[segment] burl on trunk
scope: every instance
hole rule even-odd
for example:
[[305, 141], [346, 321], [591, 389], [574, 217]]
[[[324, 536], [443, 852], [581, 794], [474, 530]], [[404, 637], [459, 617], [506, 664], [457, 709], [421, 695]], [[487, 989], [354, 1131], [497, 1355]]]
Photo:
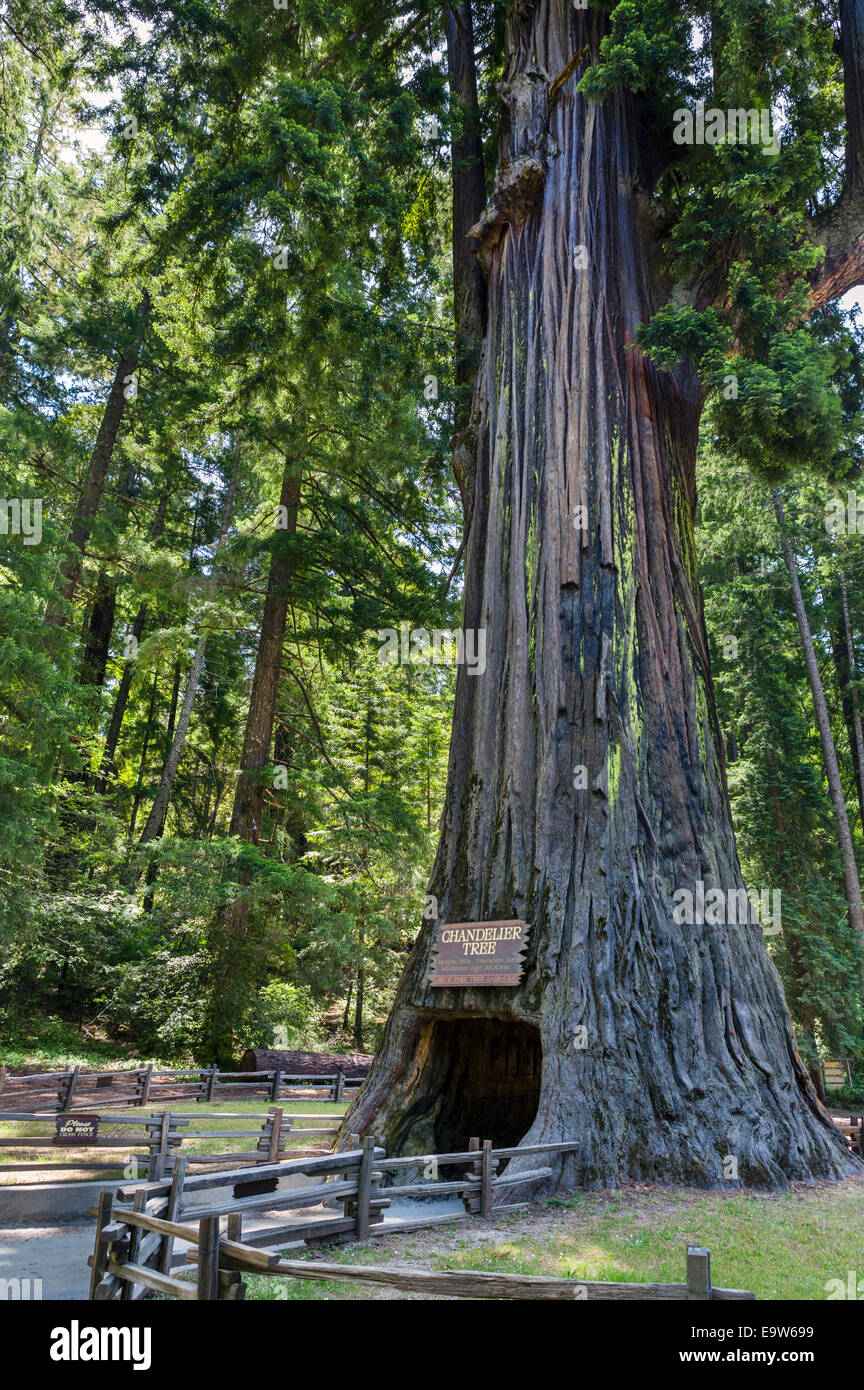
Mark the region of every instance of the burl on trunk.
[[605, 17], [555, 0], [515, 7], [509, 23], [500, 158], [493, 195], [471, 238], [488, 275], [489, 319], [473, 409], [476, 462], [475, 501], [467, 549], [464, 626], [486, 629], [486, 674], [459, 669], [445, 811], [430, 888], [444, 923], [520, 918], [532, 924], [522, 984], [514, 988], [432, 989], [427, 982], [435, 923], [425, 922], [403, 977], [378, 1058], [344, 1129], [374, 1134], [393, 1153], [464, 1149], [471, 1134], [505, 1144], [577, 1140], [579, 1151], [556, 1161], [544, 1190], [628, 1181], [779, 1184], [792, 1177], [835, 1176], [858, 1168], [819, 1102], [796, 1050], [785, 1000], [759, 925], [678, 925], [672, 913], [676, 889], [743, 889], [726, 792], [693, 544], [694, 476], [701, 393], [694, 376], [656, 372], [633, 345], [637, 326], [651, 317], [664, 290], [636, 113], [626, 93], [588, 104], [574, 89], [598, 47]]

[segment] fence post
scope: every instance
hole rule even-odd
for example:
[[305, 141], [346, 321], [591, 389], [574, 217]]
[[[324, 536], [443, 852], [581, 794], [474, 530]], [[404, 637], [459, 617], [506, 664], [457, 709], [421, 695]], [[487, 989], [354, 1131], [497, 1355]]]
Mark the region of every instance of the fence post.
[[109, 1246], [101, 1233], [112, 1221], [113, 1192], [104, 1191], [99, 1195], [95, 1238], [93, 1253], [90, 1259], [91, 1273], [88, 1299], [93, 1301], [96, 1288], [104, 1278], [107, 1265]]
[[4, 1065], [0, 1065], [0, 1091], [1, 1093], [5, 1085], [7, 1073], [7, 1069]]
[[492, 1140], [484, 1140], [482, 1145], [481, 1162], [480, 1209], [481, 1217], [489, 1217], [491, 1213], [493, 1192], [492, 1187], [493, 1168], [492, 1157]]
[[274, 1163], [278, 1161], [281, 1136], [283, 1112], [282, 1108], [276, 1107], [273, 1111], [272, 1124], [269, 1139], [269, 1151], [268, 1158], [269, 1162]]
[[209, 1070], [209, 1075], [207, 1076], [206, 1091], [204, 1098], [206, 1103], [210, 1103], [213, 1101], [215, 1085], [218, 1072], [218, 1066], [214, 1063]]
[[273, 1074], [273, 1079], [270, 1096], [271, 1103], [279, 1102], [282, 1082], [282, 1068], [277, 1068]]
[[76, 1064], [71, 1073], [65, 1088], [65, 1096], [62, 1088], [58, 1094], [59, 1106], [61, 1113], [64, 1113], [71, 1108], [71, 1103], [78, 1080], [79, 1070], [79, 1064]]
[[[144, 1233], [140, 1227], [132, 1226], [129, 1230], [128, 1252], [124, 1259], [129, 1263], [138, 1263], [138, 1253]], [[146, 1209], [147, 1193], [139, 1189], [135, 1194], [133, 1202], [133, 1210], [138, 1213]], [[124, 1280], [120, 1293], [120, 1301], [130, 1301], [133, 1295], [134, 1285], [129, 1281]]]
[[197, 1292], [198, 1300], [209, 1301], [217, 1301], [219, 1290], [219, 1246], [221, 1238], [221, 1216], [203, 1217], [199, 1222], [198, 1245]]
[[343, 1072], [339, 1071], [337, 1077], [334, 1100], [340, 1103], [343, 1099], [344, 1085], [345, 1080]]
[[[471, 1188], [462, 1195], [463, 1206], [468, 1214], [477, 1214], [479, 1207], [480, 1165], [480, 1159], [473, 1161], [470, 1173], [465, 1173], [465, 1180], [471, 1182]], [[468, 1143], [468, 1152], [480, 1152], [480, 1137], [470, 1137]]]
[[355, 1229], [355, 1239], [364, 1240], [368, 1235], [370, 1220], [370, 1201], [372, 1186], [372, 1172], [374, 1161], [375, 1138], [368, 1134], [362, 1141], [362, 1154], [358, 1176], [358, 1192], [356, 1202]]
[[228, 1214], [227, 1223], [227, 1237], [230, 1241], [242, 1243], [242, 1236], [243, 1212], [232, 1212]]
[[140, 1106], [148, 1105], [153, 1071], [153, 1063], [151, 1061], [141, 1075], [140, 1082], [140, 1095], [136, 1103]]
[[688, 1244], [687, 1251], [687, 1300], [711, 1300], [710, 1252], [706, 1248]]
[[150, 1158], [148, 1168], [148, 1182], [159, 1181], [165, 1176], [166, 1162], [168, 1155], [168, 1141], [171, 1117], [171, 1111], [162, 1111], [158, 1135], [150, 1138]]
[[[178, 1154], [172, 1175], [171, 1185], [165, 1217], [168, 1221], [178, 1221], [182, 1211], [182, 1200], [187, 1161], [187, 1155]], [[159, 1268], [161, 1272], [170, 1275], [174, 1244], [174, 1236], [163, 1236], [159, 1257]]]

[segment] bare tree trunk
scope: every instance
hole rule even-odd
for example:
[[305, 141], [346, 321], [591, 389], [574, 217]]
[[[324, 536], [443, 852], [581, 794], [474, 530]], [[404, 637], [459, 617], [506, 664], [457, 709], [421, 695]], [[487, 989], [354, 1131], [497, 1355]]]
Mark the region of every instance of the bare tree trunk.
[[158, 674], [154, 672], [151, 688], [151, 692], [145, 724], [145, 730], [137, 780], [133, 800], [128, 837], [131, 842], [134, 835], [138, 812], [143, 795], [143, 788], [147, 757], [152, 730], [158, 686]]
[[848, 723], [852, 756], [862, 829], [864, 831], [864, 735], [858, 694], [854, 688], [848, 688], [848, 681], [855, 681], [857, 677], [857, 668], [851, 623], [845, 574], [841, 570], [839, 577], [846, 662], [848, 671], [847, 688], [844, 698], [848, 697]]
[[775, 512], [780, 529], [781, 544], [791, 586], [793, 601], [819, 732], [828, 787], [837, 825], [838, 842], [843, 869], [845, 892], [851, 925], [864, 937], [864, 909], [853, 844], [829, 715], [808, 619], [802, 596], [794, 552], [784, 526], [784, 508], [780, 492], [774, 489], [772, 496]]
[[[114, 767], [114, 759], [136, 667], [136, 653], [146, 625], [148, 611], [146, 603], [139, 606], [131, 630], [132, 654], [125, 662], [116, 694], [96, 782], [96, 789], [103, 794]], [[168, 499], [167, 494], [163, 494], [160, 498], [150, 532], [150, 541], [157, 540], [163, 533]]]
[[509, 10], [501, 143], [495, 189], [471, 239], [489, 276], [489, 319], [477, 390], [476, 496], [466, 555], [464, 627], [486, 631], [486, 673], [459, 668], [442, 834], [428, 889], [442, 923], [521, 919], [532, 925], [522, 982], [513, 988], [434, 988], [427, 983], [437, 924], [424, 921], [397, 993], [380, 1051], [344, 1130], [375, 1135], [395, 1153], [461, 1150], [473, 1134], [512, 1144], [575, 1140], [577, 1152], [549, 1160], [554, 1173], [537, 1192], [634, 1180], [722, 1185], [733, 1168], [741, 1183], [766, 1184], [859, 1170], [817, 1098], [795, 1045], [785, 999], [758, 922], [684, 920], [673, 908], [682, 890], [746, 895], [737, 858], [712, 689], [693, 535], [700, 384], [685, 368], [660, 373], [634, 347], [638, 324], [650, 321], [658, 301], [654, 267], [663, 262], [643, 205], [657, 156], [636, 99], [618, 87], [602, 102], [588, 102], [575, 90], [586, 61], [595, 60], [609, 19], [602, 11], [542, 0]]
[[[358, 968], [356, 978], [356, 990], [353, 1035], [356, 1047], [362, 1052], [363, 1046], [363, 1017], [365, 986], [365, 970], [362, 964]], [[361, 931], [360, 941], [361, 953], [363, 948], [363, 939]]]
[[[161, 835], [175, 778], [188, 733], [206, 651], [207, 637], [206, 633], [200, 637], [195, 649], [187, 680], [179, 716], [151, 810], [139, 841], [139, 849]], [[238, 479], [236, 466], [228, 485], [224, 501], [210, 587], [214, 590], [218, 571], [218, 556], [229, 532]]]
[[[265, 789], [259, 775], [270, 762], [283, 645], [294, 565], [291, 557], [275, 552], [271, 561], [238, 779], [229, 833], [251, 844], [258, 844]], [[286, 460], [280, 499], [280, 517], [287, 519], [283, 530], [289, 535], [295, 536], [300, 505], [302, 472], [293, 460]]]
[[93, 604], [90, 615], [79, 680], [82, 685], [102, 687], [105, 679], [116, 610], [117, 586], [116, 578], [104, 569], [100, 569], [97, 579]]
[[150, 306], [149, 296], [145, 295], [138, 310], [139, 330], [134, 344], [120, 356], [83, 487], [80, 493], [71, 525], [68, 544], [72, 551], [60, 566], [61, 581], [57, 593], [49, 602], [44, 621], [48, 625], [65, 627], [69, 619], [68, 606], [74, 598], [80, 577], [86, 545], [93, 522], [100, 505], [109, 468], [120, 429], [132, 378], [137, 367], [139, 351]]

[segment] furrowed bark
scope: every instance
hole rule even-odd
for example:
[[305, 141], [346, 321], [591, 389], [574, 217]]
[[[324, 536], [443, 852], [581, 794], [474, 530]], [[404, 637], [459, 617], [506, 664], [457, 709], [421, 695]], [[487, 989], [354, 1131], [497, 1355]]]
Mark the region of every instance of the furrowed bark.
[[456, 430], [452, 444], [452, 462], [461, 497], [466, 526], [470, 523], [473, 495], [476, 440], [470, 427], [470, 395], [475, 383], [486, 322], [486, 282], [479, 265], [468, 246], [467, 234], [482, 214], [486, 201], [483, 153], [478, 103], [471, 3], [446, 6], [448, 78], [454, 127], [451, 143], [452, 243], [455, 338], [455, 382], [457, 390]]
[[811, 300], [814, 307], [821, 307], [864, 282], [864, 0], [840, 0], [840, 42], [844, 79], [844, 100], [846, 124], [844, 182], [840, 196], [832, 207], [811, 220], [811, 237], [826, 250], [824, 261], [814, 276]]
[[780, 1185], [792, 1177], [833, 1176], [860, 1169], [817, 1100], [795, 1044], [780, 984], [757, 923], [682, 923], [673, 909], [679, 889], [744, 893], [725, 788], [722, 743], [715, 713], [693, 536], [700, 385], [685, 369], [661, 374], [634, 347], [637, 327], [654, 313], [656, 256], [640, 190], [642, 121], [623, 91], [590, 105], [575, 90], [586, 60], [596, 59], [606, 17], [542, 0], [511, 9], [503, 83], [504, 128], [493, 195], [471, 236], [489, 282], [489, 322], [474, 405], [479, 418], [476, 497], [466, 556], [464, 626], [486, 629], [486, 674], [459, 669], [442, 836], [429, 888], [443, 922], [521, 918], [532, 924], [523, 982], [513, 989], [432, 989], [427, 982], [436, 924], [424, 922], [397, 993], [380, 1052], [344, 1130], [374, 1134], [394, 1153], [463, 1148], [476, 1133], [507, 1143], [579, 1140], [577, 1153], [553, 1160], [553, 1175], [535, 1195], [581, 1184], [606, 1186], [629, 1180]]

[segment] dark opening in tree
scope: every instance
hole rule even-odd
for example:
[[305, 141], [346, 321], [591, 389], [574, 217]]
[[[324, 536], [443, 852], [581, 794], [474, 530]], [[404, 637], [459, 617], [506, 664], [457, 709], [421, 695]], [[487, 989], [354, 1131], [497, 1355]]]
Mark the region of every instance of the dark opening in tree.
[[415, 1143], [420, 1134], [426, 1134], [428, 1152], [456, 1152], [465, 1150], [471, 1137], [491, 1139], [496, 1147], [510, 1147], [519, 1143], [534, 1121], [540, 1097], [541, 1055], [540, 1031], [531, 1024], [510, 1020], [471, 1017], [463, 1018], [431, 1018], [421, 1027], [417, 1053], [427, 1055], [422, 1095], [404, 1116], [405, 1131]]

